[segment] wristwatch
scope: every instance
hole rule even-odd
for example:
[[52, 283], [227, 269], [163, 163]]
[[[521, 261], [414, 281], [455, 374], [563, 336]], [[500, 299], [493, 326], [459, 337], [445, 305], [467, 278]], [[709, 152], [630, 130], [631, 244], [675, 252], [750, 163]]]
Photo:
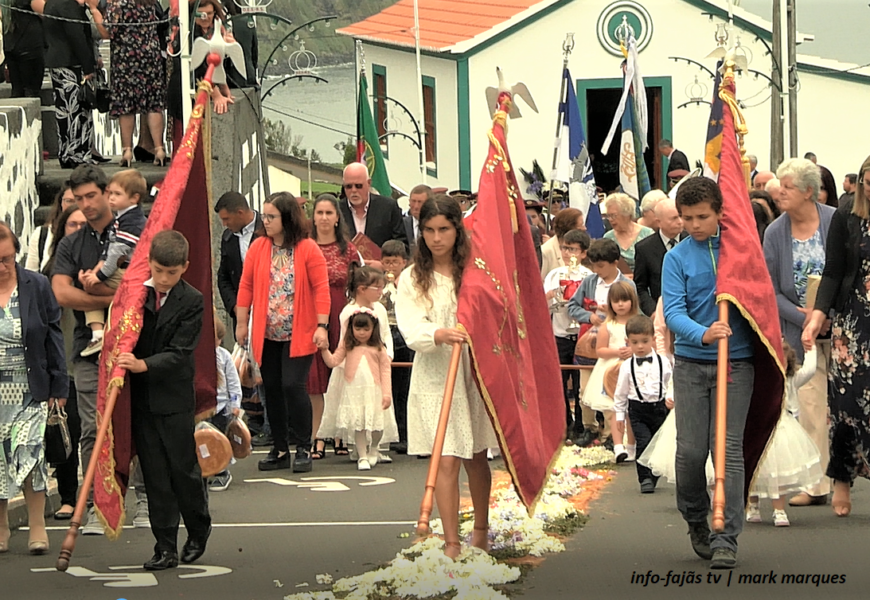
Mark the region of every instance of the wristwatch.
[[328, 331], [329, 329], [329, 324], [327, 323], [319, 323], [318, 322], [317, 327], [322, 328]]

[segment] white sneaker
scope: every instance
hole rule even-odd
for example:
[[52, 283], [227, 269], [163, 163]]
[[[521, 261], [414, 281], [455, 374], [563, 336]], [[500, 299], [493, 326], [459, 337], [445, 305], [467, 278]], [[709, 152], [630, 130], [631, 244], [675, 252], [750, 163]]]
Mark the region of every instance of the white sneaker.
[[366, 471], [371, 470], [371, 465], [367, 458], [360, 458], [357, 463], [357, 467], [359, 471]]
[[790, 523], [787, 514], [784, 510], [774, 510], [773, 514], [774, 524], [777, 527], [786, 527], [790, 526]]
[[133, 526], [137, 528], [150, 528], [149, 508], [147, 499], [144, 495], [137, 498], [136, 512], [132, 521]]
[[624, 462], [628, 459], [628, 454], [625, 448], [622, 444], [615, 444], [613, 451], [615, 456], [615, 460], [617, 464]]
[[104, 529], [103, 525], [99, 520], [95, 513], [95, 509], [92, 507], [88, 510], [87, 517], [87, 523], [82, 527], [81, 531], [82, 535], [104, 535]]
[[91, 340], [86, 347], [80, 354], [81, 357], [87, 357], [101, 352], [103, 345], [103, 337], [102, 337], [90, 339]]
[[495, 457], [491, 449], [487, 449], [487, 460], [489, 461], [493, 461]]
[[762, 522], [762, 519], [758, 505], [759, 504], [754, 503], [750, 503], [747, 507], [746, 512], [746, 521], [752, 523], [758, 523]]

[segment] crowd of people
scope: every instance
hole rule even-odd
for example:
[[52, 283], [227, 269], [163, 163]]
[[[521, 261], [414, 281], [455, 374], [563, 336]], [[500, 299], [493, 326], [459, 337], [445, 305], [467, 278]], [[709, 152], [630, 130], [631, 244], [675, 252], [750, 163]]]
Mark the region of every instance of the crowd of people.
[[[122, 146], [121, 166], [131, 167], [134, 161], [162, 165], [168, 161], [164, 132], [167, 114], [178, 122], [182, 114], [181, 81], [177, 34], [171, 31], [167, 13], [157, 0], [11, 0], [8, 14], [4, 11], [4, 49], [6, 58], [1, 71], [12, 86], [11, 97], [39, 97], [46, 74], [50, 80], [53, 92], [58, 141], [58, 159], [63, 168], [72, 169], [81, 164], [95, 164], [110, 161], [98, 152], [94, 145], [93, 107], [85, 103], [82, 88], [87, 82], [104, 84], [109, 91], [109, 116], [118, 119]], [[225, 39], [240, 44], [244, 54], [246, 73], [244, 77], [229, 61], [226, 66], [227, 84], [215, 85], [211, 94], [215, 111], [222, 115], [235, 100], [230, 88], [257, 87], [258, 41], [255, 28], [248, 26], [250, 17], [241, 15], [240, 8], [230, 0], [190, 0], [187, 5], [191, 15], [191, 38], [211, 37], [218, 19]], [[104, 40], [110, 47], [108, 66], [103, 64], [99, 47]], [[194, 75], [200, 79], [206, 70], [203, 65]], [[138, 142], [133, 144], [138, 116]], [[234, 29], [227, 21], [234, 16]], [[174, 135], [181, 130], [173, 125]]]
[[[608, 230], [602, 239], [589, 239], [582, 211], [557, 204], [550, 219], [534, 204], [526, 209], [540, 239], [541, 286], [551, 310], [554, 337], [563, 371], [565, 441], [580, 445], [605, 444], [620, 462], [635, 461], [640, 493], [654, 493], [661, 477], [676, 483], [678, 509], [688, 524], [692, 548], [714, 568], [733, 568], [742, 523], [762, 521], [759, 499], [770, 498], [775, 526], [787, 526], [786, 497], [791, 507], [830, 503], [841, 518], [851, 513], [850, 486], [858, 476], [870, 477], [870, 425], [866, 417], [870, 240], [870, 158], [860, 166], [850, 195], [838, 198], [820, 168], [809, 159], [788, 159], [774, 173], [755, 172], [751, 202], [757, 206], [758, 234], [773, 284], [787, 356], [784, 411], [745, 505], [742, 436], [755, 374], [753, 334], [744, 316], [732, 307], [727, 324], [719, 320], [715, 299], [723, 196], [714, 181], [701, 177], [685, 180], [671, 198], [661, 190], [638, 201], [618, 191], [602, 199]], [[457, 297], [471, 248], [463, 217], [474, 207], [422, 184], [412, 189], [406, 215], [394, 199], [373, 194], [366, 166], [355, 162], [344, 169], [342, 195], [321, 194], [305, 212], [303, 200], [285, 192], [273, 193], [258, 211], [236, 192], [225, 193], [213, 207], [226, 227], [221, 241], [218, 289], [237, 344], [246, 350], [263, 383], [239, 381], [231, 360], [219, 347], [218, 428], [243, 411], [256, 445], [271, 447], [257, 469], [308, 472], [332, 450], [366, 472], [400, 452], [424, 457], [431, 453], [452, 345], [467, 340], [456, 319]], [[14, 264], [21, 245], [6, 225], [0, 225], [0, 344], [4, 347], [0, 393], [16, 400], [0, 411], [0, 551], [7, 551], [6, 500], [23, 489], [31, 517], [30, 552], [49, 550], [41, 513], [48, 474], [41, 440], [49, 407], [57, 405], [72, 413], [73, 457], [55, 469], [63, 505], [54, 518], [69, 519], [76, 505], [78, 453], [84, 470], [92, 458], [96, 426], [96, 396], [101, 318], [144, 223], [137, 206], [147, 193], [140, 174], [128, 169], [109, 179], [97, 166], [79, 165], [57, 198], [48, 224], [32, 234], [24, 267]], [[138, 457], [130, 478], [137, 497], [134, 525], [152, 528], [156, 552], [145, 568], [158, 570], [197, 559], [204, 551], [211, 527], [205, 490], [224, 491], [231, 483], [229, 470], [203, 480], [193, 449], [192, 361], [165, 358], [164, 347], [192, 348], [201, 333], [201, 296], [181, 280], [187, 263], [187, 242], [168, 231], [150, 247], [145, 329], [136, 350], [118, 361], [131, 372], [136, 446], [158, 448]], [[465, 467], [475, 511], [472, 545], [486, 550], [491, 475], [486, 456], [498, 443], [473, 378], [467, 347], [462, 356], [434, 497], [444, 524], [445, 553], [454, 558], [460, 551], [458, 520], [460, 465]], [[712, 534], [707, 523], [716, 390], [716, 340], [730, 338], [725, 532]], [[90, 507], [83, 533], [100, 534], [103, 528]], [[188, 540], [179, 556], [176, 539], [180, 517], [187, 524]], [[175, 388], [147, 373], [169, 369], [177, 375]], [[177, 398], [182, 409], [169, 409], [159, 398]], [[213, 334], [218, 348], [225, 334], [220, 324]], [[413, 368], [392, 367], [392, 362], [413, 362]]]

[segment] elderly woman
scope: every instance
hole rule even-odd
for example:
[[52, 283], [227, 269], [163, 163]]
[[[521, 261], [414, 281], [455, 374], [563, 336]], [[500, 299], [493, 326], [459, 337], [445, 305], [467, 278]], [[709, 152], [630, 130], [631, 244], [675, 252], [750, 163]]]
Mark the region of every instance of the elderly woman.
[[829, 312], [833, 310], [830, 415], [830, 460], [825, 474], [834, 480], [832, 504], [836, 515], [846, 517], [851, 511], [850, 489], [856, 477], [870, 478], [870, 423], [867, 416], [870, 411], [870, 400], [866, 392], [870, 385], [870, 296], [867, 284], [870, 279], [870, 164], [869, 156], [860, 167], [854, 201], [846, 201], [836, 210], [832, 218], [826, 245], [826, 263], [812, 314], [802, 336], [803, 346], [808, 350], [825, 329]]
[[[825, 267], [825, 246], [834, 209], [818, 201], [821, 179], [818, 167], [807, 159], [788, 159], [778, 167], [777, 176], [781, 183], [778, 203], [783, 213], [766, 230], [763, 243], [766, 262], [773, 282], [783, 336], [798, 354], [798, 362], [804, 362], [800, 336], [812, 310], [806, 307], [808, 276], [821, 275]], [[827, 393], [827, 375], [831, 352], [829, 339], [817, 342], [818, 351], [817, 368], [813, 379], [800, 390], [800, 422], [819, 449], [822, 469], [826, 468], [828, 460]], [[789, 504], [796, 506], [826, 503], [830, 489], [828, 480], [824, 479], [816, 485], [792, 498]]]
[[553, 221], [553, 226], [555, 231], [555, 235], [542, 244], [541, 249], [542, 258], [541, 273], [544, 278], [554, 269], [564, 265], [562, 261], [560, 247], [562, 240], [567, 232], [575, 229], [586, 230], [584, 215], [579, 209], [573, 208], [568, 208], [560, 211]]
[[28, 549], [31, 554], [46, 554], [49, 548], [44, 518], [45, 499], [48, 477], [44, 451], [44, 438], [48, 408], [54, 404], [64, 406], [68, 392], [68, 380], [60, 320], [61, 313], [46, 277], [17, 266], [14, 260], [21, 247], [18, 239], [5, 223], [0, 222], [0, 314], [0, 401], [0, 553], [8, 551], [10, 533], [7, 512], [8, 500], [16, 495], [19, 488], [23, 490], [28, 511], [29, 529]]
[[654, 233], [653, 229], [634, 222], [636, 206], [634, 200], [626, 194], [620, 193], [615, 193], [608, 196], [604, 202], [606, 212], [604, 216], [610, 223], [612, 229], [604, 234], [604, 238], [616, 241], [620, 249], [620, 254], [627, 264], [630, 270], [634, 271], [635, 263], [635, 245], [640, 241]]
[[656, 205], [668, 196], [662, 190], [654, 189], [643, 196], [640, 207], [641, 213], [641, 218], [637, 221], [639, 225], [647, 227], [656, 230], [660, 227], [655, 212]]
[[306, 386], [313, 356], [317, 349], [327, 348], [330, 307], [329, 281], [325, 259], [317, 243], [308, 237], [307, 222], [295, 197], [287, 191], [271, 194], [261, 213], [265, 235], [252, 242], [245, 259], [236, 306], [236, 340], [243, 345], [247, 339], [249, 313], [253, 310], [251, 334], [253, 356], [260, 366], [266, 395], [266, 407], [274, 445], [267, 457], [259, 462], [258, 468], [263, 471], [290, 468], [289, 435], [292, 428], [296, 444], [296, 456], [293, 466], [293, 472], [307, 472], [312, 469], [311, 450], [312, 407]]

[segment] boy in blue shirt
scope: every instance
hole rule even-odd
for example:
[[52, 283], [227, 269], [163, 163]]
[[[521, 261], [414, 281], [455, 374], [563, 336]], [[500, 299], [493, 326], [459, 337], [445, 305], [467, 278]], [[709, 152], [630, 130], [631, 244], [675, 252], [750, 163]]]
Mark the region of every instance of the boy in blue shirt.
[[[676, 469], [678, 509], [689, 525], [689, 534], [694, 551], [700, 558], [711, 559], [710, 569], [727, 569], [736, 566], [737, 538], [743, 527], [744, 489], [743, 434], [754, 383], [753, 331], [734, 305], [729, 305], [729, 322], [719, 321], [716, 294], [720, 236], [719, 222], [722, 215], [722, 196], [717, 184], [710, 179], [699, 177], [687, 181], [679, 188], [676, 203], [689, 237], [665, 255], [662, 274], [662, 296], [667, 327], [675, 334], [674, 394], [677, 435]], [[718, 340], [729, 338], [729, 363], [725, 484], [725, 525], [723, 533], [711, 533], [707, 520], [710, 507], [705, 472], [707, 456], [714, 446]]]

